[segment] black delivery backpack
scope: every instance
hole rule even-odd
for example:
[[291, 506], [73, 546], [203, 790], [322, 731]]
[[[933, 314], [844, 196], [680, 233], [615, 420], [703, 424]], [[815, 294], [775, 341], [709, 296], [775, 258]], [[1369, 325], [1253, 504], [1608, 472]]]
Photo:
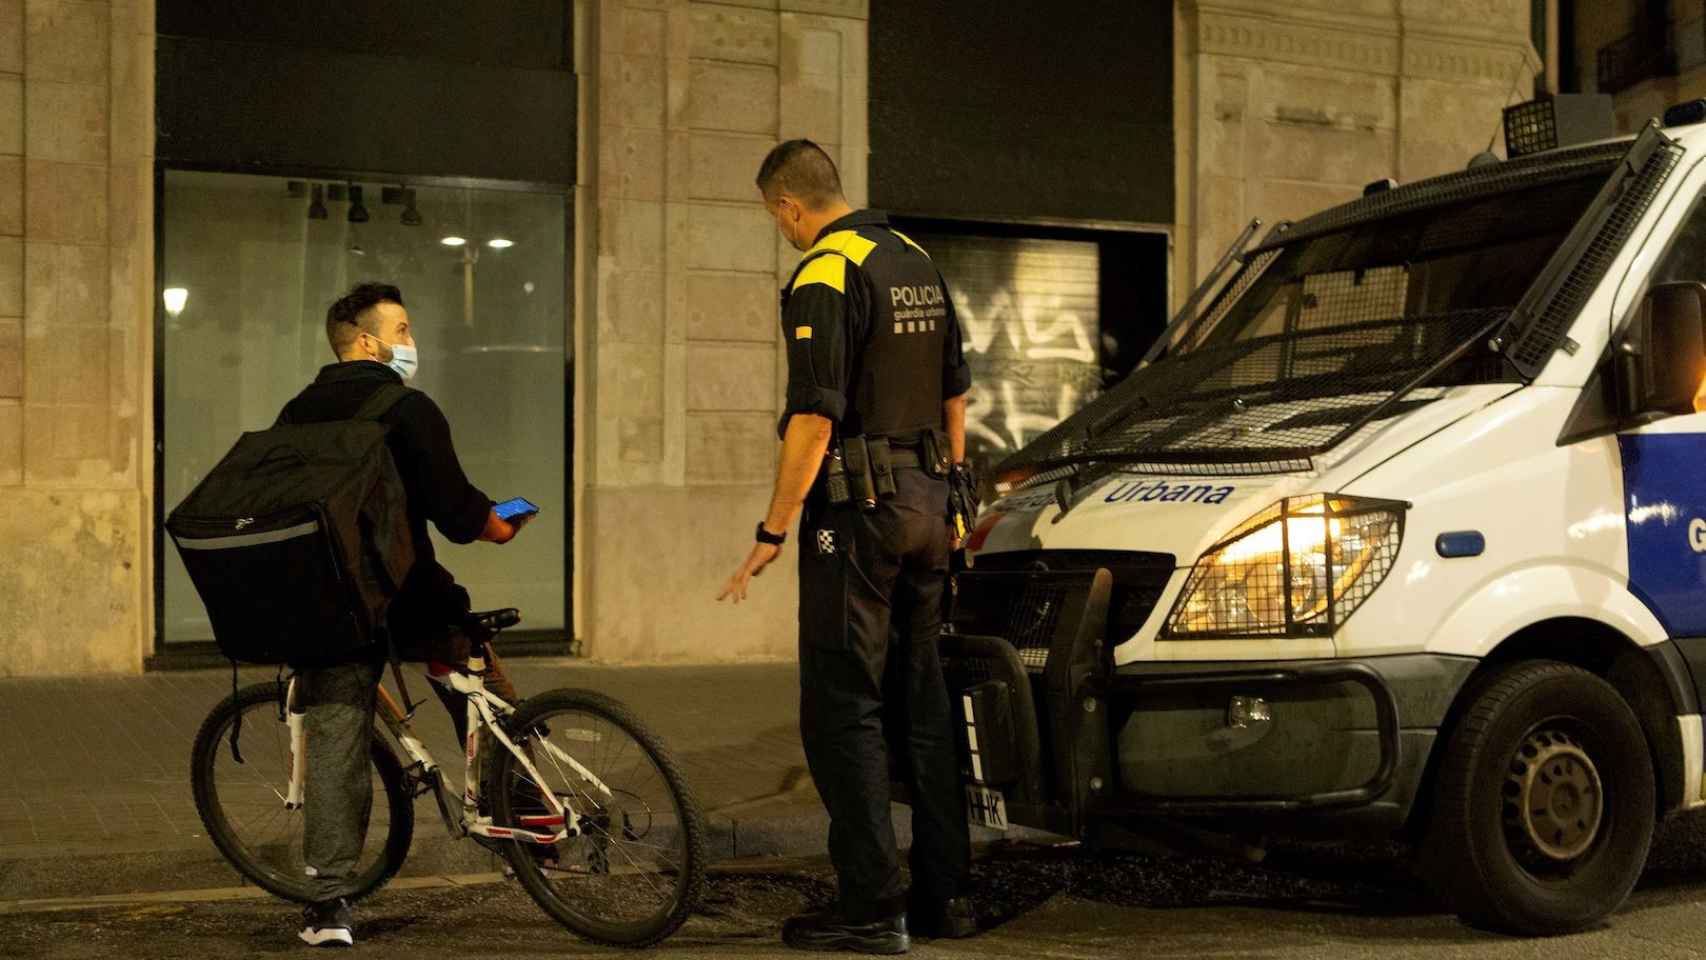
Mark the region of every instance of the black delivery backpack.
[[377, 420], [412, 391], [399, 384], [385, 384], [348, 420], [298, 424], [281, 422], [265, 430], [248, 432], [169, 515], [165, 525], [205, 606], [220, 650], [235, 662], [313, 667], [348, 662], [371, 655], [382, 640], [386, 609], [415, 561], [407, 516], [405, 490], [385, 439], [390, 428]]

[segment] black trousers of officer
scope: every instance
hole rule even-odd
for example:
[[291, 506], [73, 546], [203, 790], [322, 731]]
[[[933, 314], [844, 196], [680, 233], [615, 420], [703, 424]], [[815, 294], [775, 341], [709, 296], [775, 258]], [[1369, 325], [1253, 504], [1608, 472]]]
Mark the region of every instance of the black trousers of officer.
[[800, 545], [800, 605], [801, 734], [810, 772], [830, 816], [829, 851], [838, 876], [841, 910], [850, 920], [867, 921], [894, 915], [906, 906], [890, 809], [891, 750], [896, 771], [910, 787], [914, 839], [910, 857], [913, 896], [940, 899], [961, 895], [969, 866], [969, 838], [948, 698], [938, 648], [949, 555], [946, 522], [947, 485], [916, 467], [895, 466], [896, 495], [868, 513], [853, 505], [828, 506], [818, 491], [807, 505]]

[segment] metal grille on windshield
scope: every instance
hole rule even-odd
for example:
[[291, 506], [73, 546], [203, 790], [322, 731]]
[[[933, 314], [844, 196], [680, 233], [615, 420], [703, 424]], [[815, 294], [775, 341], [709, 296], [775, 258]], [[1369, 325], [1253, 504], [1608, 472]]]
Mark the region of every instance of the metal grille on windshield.
[[1434, 400], [1449, 386], [1520, 381], [1519, 370], [1490, 347], [1526, 293], [1552, 262], [1576, 257], [1564, 241], [1599, 197], [1627, 144], [1500, 164], [1496, 170], [1455, 175], [1372, 196], [1302, 221], [1246, 255], [1243, 268], [1199, 315], [1182, 317], [1168, 333], [1171, 350], [1002, 463], [1000, 472], [1022, 474], [1082, 463], [1091, 475], [1113, 469], [1202, 474], [1273, 473], [1311, 469], [1315, 455], [1378, 423]]

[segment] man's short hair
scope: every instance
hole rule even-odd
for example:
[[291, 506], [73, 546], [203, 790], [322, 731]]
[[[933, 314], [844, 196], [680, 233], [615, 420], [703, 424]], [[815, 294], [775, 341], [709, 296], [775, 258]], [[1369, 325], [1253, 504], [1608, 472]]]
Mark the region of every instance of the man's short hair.
[[757, 185], [767, 200], [785, 192], [803, 202], [816, 211], [844, 198], [839, 173], [833, 161], [821, 147], [808, 139], [796, 139], [783, 142], [772, 149], [762, 163], [756, 178]]
[[361, 333], [377, 336], [379, 330], [377, 316], [373, 308], [382, 303], [388, 302], [403, 306], [403, 299], [398, 286], [370, 281], [357, 284], [330, 306], [326, 319], [326, 333], [331, 346], [340, 359], [351, 348]]

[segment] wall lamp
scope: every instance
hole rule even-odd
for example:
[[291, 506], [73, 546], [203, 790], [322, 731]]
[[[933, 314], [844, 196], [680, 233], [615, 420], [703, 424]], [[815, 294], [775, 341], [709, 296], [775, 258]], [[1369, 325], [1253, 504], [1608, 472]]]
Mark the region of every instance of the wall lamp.
[[363, 204], [363, 187], [352, 184], [348, 186], [350, 201], [350, 206], [348, 214], [349, 223], [363, 223], [368, 222], [370, 218], [369, 213]]
[[163, 301], [167, 314], [174, 319], [178, 318], [186, 307], [188, 296], [188, 289], [181, 287], [166, 287], [162, 292]]

